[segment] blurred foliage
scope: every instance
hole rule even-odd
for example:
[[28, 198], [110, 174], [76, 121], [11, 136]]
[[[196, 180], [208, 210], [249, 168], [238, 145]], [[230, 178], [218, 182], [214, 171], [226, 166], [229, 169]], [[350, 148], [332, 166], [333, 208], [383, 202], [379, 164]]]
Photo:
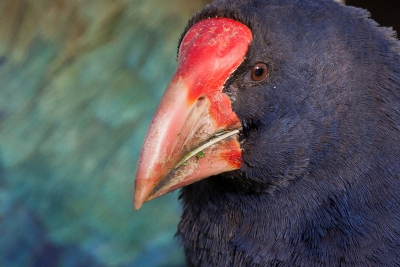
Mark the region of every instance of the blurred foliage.
[[134, 177], [139, 150], [152, 115], [174, 71], [177, 41], [189, 17], [209, 1], [111, 0], [1, 0], [0, 5], [0, 261], [3, 266], [183, 266], [183, 256], [173, 237], [180, 214], [175, 192], [146, 204], [138, 211], [133, 210], [132, 201]]

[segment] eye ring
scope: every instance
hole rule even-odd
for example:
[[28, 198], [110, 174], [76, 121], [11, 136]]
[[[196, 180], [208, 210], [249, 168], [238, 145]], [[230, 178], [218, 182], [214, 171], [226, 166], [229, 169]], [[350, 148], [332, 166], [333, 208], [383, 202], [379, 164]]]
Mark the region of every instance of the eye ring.
[[268, 75], [268, 71], [269, 69], [267, 64], [263, 63], [256, 63], [250, 73], [250, 76], [253, 81], [260, 81], [264, 80], [267, 75]]

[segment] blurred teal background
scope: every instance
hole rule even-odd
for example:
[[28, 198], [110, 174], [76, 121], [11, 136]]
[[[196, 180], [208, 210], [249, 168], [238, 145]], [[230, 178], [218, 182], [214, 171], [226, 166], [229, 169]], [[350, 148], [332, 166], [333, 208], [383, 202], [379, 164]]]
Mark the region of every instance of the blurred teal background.
[[138, 212], [133, 209], [132, 201], [135, 170], [139, 151], [150, 120], [175, 68], [176, 48], [178, 39], [190, 16], [210, 1], [158, 0], [0, 0], [0, 266], [184, 266], [183, 254], [174, 238], [180, 210], [176, 192], [145, 204]]

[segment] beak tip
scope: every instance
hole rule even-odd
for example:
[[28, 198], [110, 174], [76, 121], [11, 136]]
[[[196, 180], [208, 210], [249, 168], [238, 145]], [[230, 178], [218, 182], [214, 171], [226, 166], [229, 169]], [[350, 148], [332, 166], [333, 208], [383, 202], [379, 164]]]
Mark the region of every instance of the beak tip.
[[143, 203], [138, 203], [134, 202], [134, 206], [135, 210], [139, 210], [141, 208], [142, 204]]
[[141, 181], [140, 179], [136, 179], [135, 184], [134, 197], [133, 204], [135, 209], [138, 210], [140, 209], [143, 204], [146, 200], [146, 186], [143, 185], [143, 183], [140, 183], [139, 180]]
[[141, 192], [136, 191], [134, 197], [134, 199], [133, 204], [135, 209], [138, 210], [142, 207], [143, 203], [146, 201], [140, 193]]

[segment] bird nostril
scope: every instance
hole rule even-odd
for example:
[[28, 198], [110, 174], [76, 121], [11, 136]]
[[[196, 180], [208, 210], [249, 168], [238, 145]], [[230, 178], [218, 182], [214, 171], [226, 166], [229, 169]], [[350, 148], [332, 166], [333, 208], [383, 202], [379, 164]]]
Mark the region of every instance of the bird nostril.
[[206, 103], [206, 98], [203, 96], [199, 97], [196, 101], [196, 106], [199, 108], [203, 107]]

